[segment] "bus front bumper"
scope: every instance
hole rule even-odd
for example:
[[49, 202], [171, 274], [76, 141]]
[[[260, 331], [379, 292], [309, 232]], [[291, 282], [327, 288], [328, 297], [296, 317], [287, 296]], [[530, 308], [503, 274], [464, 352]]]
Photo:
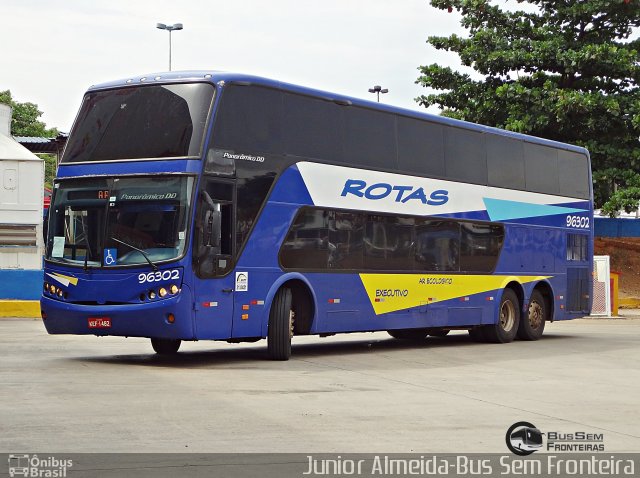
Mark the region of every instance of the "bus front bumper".
[[[86, 335], [146, 337], [191, 340], [195, 339], [191, 302], [191, 294], [184, 288], [178, 296], [167, 299], [138, 304], [108, 305], [84, 305], [60, 301], [47, 297], [41, 297], [41, 307], [44, 325], [49, 334], [67, 334]], [[170, 314], [172, 314], [174, 319], [172, 324]]]

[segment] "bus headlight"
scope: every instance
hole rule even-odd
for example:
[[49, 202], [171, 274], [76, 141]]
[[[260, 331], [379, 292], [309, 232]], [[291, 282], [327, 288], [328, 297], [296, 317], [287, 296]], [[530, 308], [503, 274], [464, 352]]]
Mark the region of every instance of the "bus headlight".
[[156, 297], [157, 296], [155, 291], [151, 290], [152, 291], [149, 291], [148, 295], [149, 299], [155, 299]]
[[166, 288], [162, 287], [158, 290], [158, 295], [162, 298], [164, 298], [167, 294], [168, 292]]
[[172, 284], [169, 289], [170, 293], [173, 295], [177, 294], [179, 291], [179, 287], [177, 285], [173, 284]]

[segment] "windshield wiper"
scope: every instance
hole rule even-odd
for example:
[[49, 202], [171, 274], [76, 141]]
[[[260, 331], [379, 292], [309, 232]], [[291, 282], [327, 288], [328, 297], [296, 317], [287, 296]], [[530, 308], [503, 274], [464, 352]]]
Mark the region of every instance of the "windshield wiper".
[[158, 271], [158, 268], [156, 264], [152, 262], [146, 253], [142, 250], [132, 245], [120, 240], [113, 237], [109, 238], [116, 242], [126, 246], [132, 249], [141, 253], [146, 260], [152, 267], [154, 272]]
[[91, 248], [88, 239], [88, 235], [86, 231], [85, 225], [83, 220], [82, 224], [83, 226], [83, 233], [85, 241], [86, 247], [85, 257], [83, 269], [86, 273], [88, 270], [88, 256], [91, 251]]

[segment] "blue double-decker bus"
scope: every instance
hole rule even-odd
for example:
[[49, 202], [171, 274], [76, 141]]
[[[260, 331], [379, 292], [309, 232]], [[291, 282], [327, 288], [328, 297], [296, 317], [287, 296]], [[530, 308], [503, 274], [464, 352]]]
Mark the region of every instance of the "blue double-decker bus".
[[398, 339], [421, 339], [467, 328], [474, 340], [507, 343], [517, 338], [536, 341], [542, 334], [547, 321], [571, 319], [588, 315], [591, 305], [593, 207], [589, 154], [583, 148], [251, 76], [216, 72], [171, 72], [92, 86], [86, 93], [59, 166], [50, 210], [41, 308], [44, 324], [50, 334], [84, 334], [149, 337], [156, 353], [176, 353], [182, 340], [254, 341], [267, 337], [268, 356], [281, 361], [290, 358], [292, 336], [385, 330]]

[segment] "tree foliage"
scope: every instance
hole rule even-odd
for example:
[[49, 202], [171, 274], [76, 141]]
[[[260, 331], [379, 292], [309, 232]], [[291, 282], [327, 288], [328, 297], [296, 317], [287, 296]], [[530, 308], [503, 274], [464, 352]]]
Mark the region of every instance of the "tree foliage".
[[39, 120], [43, 113], [36, 104], [30, 102], [20, 103], [13, 100], [10, 90], [0, 91], [0, 103], [8, 104], [12, 109], [11, 134], [14, 136], [43, 137], [48, 138], [55, 138], [58, 134], [57, 128], [47, 128], [45, 123]]
[[[518, 4], [528, 3], [537, 8], [522, 10], [508, 10], [489, 0], [430, 0], [431, 5], [440, 9], [461, 12], [461, 25], [470, 32], [468, 36], [429, 37], [428, 42], [437, 49], [456, 53], [464, 66], [473, 68], [478, 74], [473, 76], [435, 64], [420, 67], [418, 83], [435, 91], [415, 99], [423, 106], [438, 105], [447, 116], [583, 146], [590, 150], [594, 171], [616, 170], [620, 173], [640, 170], [640, 39], [634, 39], [640, 22], [640, 0], [516, 0]], [[611, 192], [611, 183], [594, 174], [597, 179], [596, 203], [603, 203]]]

